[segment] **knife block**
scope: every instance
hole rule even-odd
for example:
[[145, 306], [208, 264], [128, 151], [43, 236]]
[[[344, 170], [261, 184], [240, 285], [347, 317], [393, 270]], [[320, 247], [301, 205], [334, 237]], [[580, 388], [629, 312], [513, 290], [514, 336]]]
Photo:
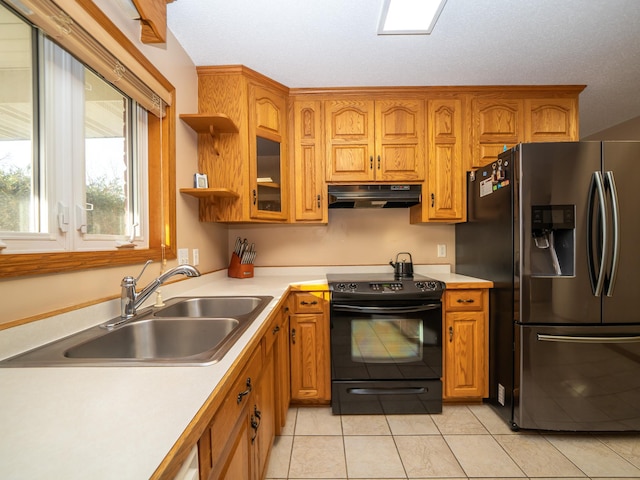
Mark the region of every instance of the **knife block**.
[[232, 255], [228, 269], [228, 276], [234, 278], [252, 278], [254, 275], [254, 264], [242, 264], [238, 255], [234, 252]]

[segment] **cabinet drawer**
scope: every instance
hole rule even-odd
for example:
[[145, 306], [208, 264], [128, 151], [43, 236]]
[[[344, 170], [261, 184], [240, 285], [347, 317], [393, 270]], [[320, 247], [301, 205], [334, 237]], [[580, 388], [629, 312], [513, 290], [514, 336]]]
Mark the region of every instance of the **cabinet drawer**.
[[265, 355], [269, 354], [273, 346], [273, 345], [280, 335], [284, 334], [283, 330], [282, 321], [282, 315], [279, 311], [275, 314], [274, 314], [270, 322], [267, 330], [264, 335], [264, 347]]
[[[212, 465], [215, 466], [217, 461], [223, 456], [225, 448], [229, 446], [229, 440], [238, 421], [243, 414], [245, 408], [253, 399], [253, 391], [257, 385], [261, 368], [262, 360], [262, 347], [258, 345], [251, 357], [248, 363], [234, 382], [224, 401], [216, 413], [211, 425], [210, 432]], [[248, 387], [247, 383], [250, 379], [251, 388]]]
[[294, 313], [324, 313], [324, 302], [322, 293], [318, 292], [317, 294], [303, 292], [293, 294], [293, 303], [292, 308]]
[[458, 311], [481, 310], [483, 309], [483, 290], [479, 289], [472, 289], [468, 290], [448, 290], [445, 294], [445, 311]]

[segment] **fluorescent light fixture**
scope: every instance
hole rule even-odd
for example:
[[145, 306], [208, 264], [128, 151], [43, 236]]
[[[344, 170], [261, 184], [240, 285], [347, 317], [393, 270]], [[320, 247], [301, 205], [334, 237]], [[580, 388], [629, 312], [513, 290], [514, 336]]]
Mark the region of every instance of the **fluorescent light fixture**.
[[384, 0], [378, 31], [378, 35], [426, 35], [430, 34], [447, 0]]

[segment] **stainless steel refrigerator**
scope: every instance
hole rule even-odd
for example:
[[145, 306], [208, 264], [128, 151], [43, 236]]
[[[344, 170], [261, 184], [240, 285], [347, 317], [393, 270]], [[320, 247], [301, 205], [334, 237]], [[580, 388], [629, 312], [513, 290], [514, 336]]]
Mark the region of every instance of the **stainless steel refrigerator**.
[[640, 431], [640, 142], [564, 142], [521, 144], [501, 154], [495, 163], [468, 175], [468, 222], [456, 226], [456, 272], [492, 280], [495, 286], [490, 295], [489, 349], [490, 355], [489, 401], [514, 430], [521, 428], [564, 431]]

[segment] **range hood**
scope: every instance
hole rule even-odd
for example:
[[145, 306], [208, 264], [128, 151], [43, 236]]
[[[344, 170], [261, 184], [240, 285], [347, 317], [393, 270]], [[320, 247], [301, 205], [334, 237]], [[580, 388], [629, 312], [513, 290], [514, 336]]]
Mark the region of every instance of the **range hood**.
[[406, 208], [421, 202], [421, 185], [329, 185], [328, 190], [329, 208]]

